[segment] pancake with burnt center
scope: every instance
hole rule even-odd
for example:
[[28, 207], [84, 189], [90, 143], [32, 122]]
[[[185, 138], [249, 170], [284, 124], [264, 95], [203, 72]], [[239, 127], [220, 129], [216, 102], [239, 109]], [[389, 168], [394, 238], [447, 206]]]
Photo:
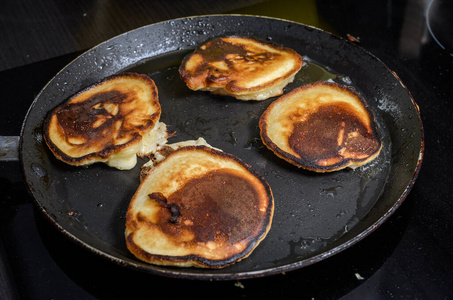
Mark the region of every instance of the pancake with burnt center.
[[63, 162], [76, 166], [89, 165], [99, 161], [119, 169], [131, 169], [137, 164], [137, 155], [144, 156], [151, 154], [167, 142], [167, 129], [165, 124], [159, 121], [161, 113], [157, 87], [152, 79], [145, 75], [132, 73], [111, 76], [79, 92], [54, 109], [46, 116], [43, 127], [44, 137], [46, 143], [54, 155]]
[[347, 167], [354, 168], [370, 162], [379, 155], [382, 146], [373, 114], [363, 98], [351, 88], [330, 82], [319, 82], [312, 85], [302, 86], [281, 97], [272, 103], [265, 111], [259, 121], [260, 132], [263, 143], [279, 157], [296, 166], [316, 172], [327, 172], [339, 170]]
[[246, 258], [265, 237], [270, 228], [273, 214], [273, 198], [271, 190], [266, 181], [246, 164], [234, 156], [209, 146], [201, 145], [178, 148], [157, 164], [141, 182], [131, 201], [127, 212], [125, 236], [127, 248], [139, 259], [151, 264], [182, 267], [212, 268], [217, 269], [225, 267]]
[[231, 36], [218, 38], [206, 42], [184, 58], [179, 70], [180, 75], [182, 79], [191, 90], [209, 91], [214, 94], [230, 96], [240, 100], [262, 100], [282, 94], [285, 86], [294, 80], [295, 74], [301, 69], [303, 62], [301, 56], [292, 49], [246, 37]]

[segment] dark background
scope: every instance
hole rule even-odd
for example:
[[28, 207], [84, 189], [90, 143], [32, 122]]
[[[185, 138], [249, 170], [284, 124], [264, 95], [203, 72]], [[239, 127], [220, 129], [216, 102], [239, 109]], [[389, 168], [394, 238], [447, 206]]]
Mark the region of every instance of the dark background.
[[29, 106], [40, 89], [63, 67], [80, 53], [101, 42], [122, 33], [148, 24], [179, 17], [208, 14], [234, 13], [273, 16], [312, 25], [346, 38], [348, 34], [356, 38], [359, 45], [379, 58], [400, 77], [420, 107], [425, 134], [425, 155], [421, 171], [414, 186], [403, 204], [385, 224], [356, 245], [332, 257], [314, 265], [284, 274], [249, 280], [213, 282], [180, 280], [148, 275], [126, 269], [99, 258], [75, 245], [59, 233], [36, 210], [22, 180], [19, 161], [0, 162], [0, 299], [138, 299], [150, 297], [174, 298], [196, 296], [201, 298], [242, 299], [453, 299], [453, 258], [452, 149], [452, 90], [453, 46], [452, 2], [436, 0], [326, 1], [295, 0], [249, 1], [198, 1], [109, 1], [5, 0], [0, 7], [0, 134], [4, 136], [19, 135], [22, 121]]

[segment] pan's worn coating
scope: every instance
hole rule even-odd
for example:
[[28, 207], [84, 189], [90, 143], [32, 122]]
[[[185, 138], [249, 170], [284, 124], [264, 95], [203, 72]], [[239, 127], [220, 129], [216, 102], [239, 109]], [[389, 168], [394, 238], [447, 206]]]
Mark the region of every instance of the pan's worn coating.
[[[130, 268], [170, 277], [218, 280], [258, 277], [288, 271], [315, 263], [348, 248], [372, 232], [387, 219], [402, 203], [412, 187], [420, 168], [423, 155], [423, 130], [417, 105], [398, 77], [373, 55], [345, 40], [313, 27], [277, 19], [235, 15], [218, 15], [178, 19], [142, 27], [109, 40], [84, 53], [61, 71], [46, 85], [33, 102], [23, 126], [20, 144], [20, 158], [28, 187], [39, 208], [60, 231], [78, 244], [103, 257]], [[162, 119], [176, 135], [169, 142], [202, 137], [211, 145], [237, 156], [263, 176], [271, 186], [276, 201], [273, 224], [267, 237], [247, 259], [222, 270], [213, 270], [186, 268], [179, 269], [154, 266], [138, 261], [127, 251], [124, 240], [125, 214], [129, 202], [139, 183], [139, 170], [143, 160], [132, 170], [120, 171], [98, 163], [89, 167], [73, 167], [56, 160], [46, 147], [42, 137], [42, 122], [47, 112], [76, 92], [108, 76], [126, 71], [133, 71], [150, 75], [157, 85], [162, 109]], [[351, 86], [363, 95], [375, 115], [383, 145], [381, 153], [372, 163], [353, 170], [344, 170], [327, 174], [319, 174], [299, 169], [278, 158], [263, 145], [259, 137], [258, 120], [261, 114], [275, 98], [259, 102], [244, 102], [229, 98], [189, 90], [179, 77], [178, 68], [183, 56], [208, 39], [227, 35], [244, 35], [294, 48], [308, 63], [297, 75], [295, 81], [285, 88], [285, 93], [302, 84], [328, 79]]]

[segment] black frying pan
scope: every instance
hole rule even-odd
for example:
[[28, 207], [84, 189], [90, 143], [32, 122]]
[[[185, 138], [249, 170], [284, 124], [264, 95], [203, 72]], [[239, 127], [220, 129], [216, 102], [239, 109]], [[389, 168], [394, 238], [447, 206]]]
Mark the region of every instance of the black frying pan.
[[[423, 131], [418, 108], [403, 84], [380, 60], [354, 44], [313, 27], [276, 19], [248, 16], [217, 15], [178, 19], [142, 27], [109, 40], [84, 53], [61, 71], [46, 85], [33, 102], [23, 126], [20, 143], [20, 158], [28, 187], [39, 208], [62, 233], [78, 244], [107, 259], [130, 268], [164, 276], [199, 279], [234, 279], [256, 277], [284, 272], [309, 265], [331, 256], [358, 242], [377, 228], [400, 206], [411, 188], [420, 168], [423, 154]], [[141, 263], [126, 250], [124, 239], [125, 214], [129, 201], [139, 184], [139, 171], [142, 161], [131, 171], [119, 171], [100, 164], [84, 167], [72, 167], [55, 159], [43, 142], [41, 128], [45, 113], [81, 89], [107, 76], [125, 71], [132, 71], [149, 74], [157, 84], [162, 110], [162, 119], [176, 135], [170, 142], [203, 137], [212, 145], [239, 157], [266, 178], [272, 188], [275, 199], [275, 212], [272, 227], [267, 237], [248, 258], [222, 270], [159, 267]], [[278, 158], [265, 148], [259, 138], [258, 117], [274, 99], [257, 102], [243, 102], [202, 92], [191, 92], [179, 78], [177, 68], [183, 56], [207, 39], [225, 35], [243, 35], [273, 42], [292, 48], [305, 57], [309, 64], [297, 76], [295, 81], [286, 88], [286, 92], [301, 84], [327, 79], [352, 86], [364, 96], [375, 115], [384, 144], [381, 155], [370, 164], [354, 170], [346, 170], [325, 174], [317, 174], [299, 169]]]

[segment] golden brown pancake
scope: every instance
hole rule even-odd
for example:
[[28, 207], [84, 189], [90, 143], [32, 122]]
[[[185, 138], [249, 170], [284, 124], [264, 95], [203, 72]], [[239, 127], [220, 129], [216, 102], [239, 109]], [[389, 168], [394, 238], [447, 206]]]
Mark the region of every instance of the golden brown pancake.
[[172, 143], [167, 143], [155, 151], [152, 155], [148, 157], [150, 159], [146, 163], [141, 166], [140, 177], [141, 182], [151, 170], [159, 163], [163, 160], [169, 155], [178, 149], [189, 146], [206, 146], [212, 148], [216, 150], [223, 151], [219, 149], [214, 147], [207, 143], [206, 139], [200, 137], [196, 140], [188, 140]]
[[194, 90], [209, 91], [215, 94], [231, 96], [241, 100], [262, 100], [282, 94], [285, 86], [294, 80], [294, 76], [302, 66], [302, 57], [293, 50], [282, 46], [259, 41], [251, 38], [234, 36], [213, 39], [200, 46], [192, 53], [185, 57], [179, 69], [180, 75], [183, 80], [190, 89]]
[[67, 101], [50, 112], [46, 117], [43, 128], [45, 141], [50, 149], [57, 158], [71, 165], [79, 166], [102, 162], [119, 169], [131, 169], [137, 162], [137, 154], [146, 155], [152, 152], [161, 144], [166, 143], [167, 132], [165, 124], [158, 122], [161, 114], [161, 109], [158, 99], [158, 91], [152, 79], [145, 75], [130, 73], [111, 76], [83, 90], [71, 97]]
[[265, 236], [270, 228], [273, 214], [273, 198], [269, 184], [247, 165], [234, 156], [207, 146], [186, 146], [176, 150], [155, 166], [140, 184], [130, 203], [127, 213], [125, 235], [128, 249], [139, 259], [152, 264], [182, 267], [223, 268], [247, 257]]
[[372, 112], [360, 95], [348, 87], [328, 82], [319, 82], [312, 85], [302, 86], [279, 98], [268, 107], [261, 117], [259, 122], [261, 137], [265, 145], [279, 157], [299, 167], [318, 172], [326, 172], [338, 170], [348, 167], [354, 168], [369, 162], [378, 156], [382, 146]]

